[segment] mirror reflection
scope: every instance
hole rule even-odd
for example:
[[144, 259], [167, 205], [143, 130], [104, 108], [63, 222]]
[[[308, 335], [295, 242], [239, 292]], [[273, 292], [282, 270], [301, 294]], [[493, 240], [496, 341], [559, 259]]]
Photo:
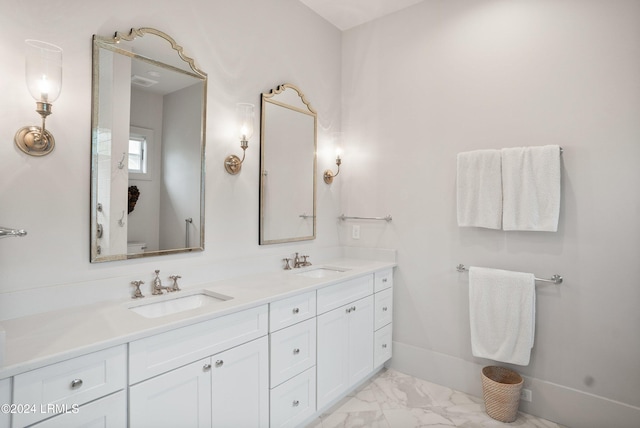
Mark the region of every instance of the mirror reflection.
[[91, 262], [100, 262], [204, 249], [204, 158], [207, 75], [194, 65], [194, 60], [185, 55], [182, 48], [167, 34], [151, 28], [139, 28], [126, 34], [116, 33], [113, 38], [93, 37], [92, 165], [91, 230]]
[[316, 207], [315, 203], [317, 114], [298, 87], [290, 84], [283, 84], [270, 92], [262, 94], [260, 204], [260, 244], [270, 244], [315, 239], [316, 231]]

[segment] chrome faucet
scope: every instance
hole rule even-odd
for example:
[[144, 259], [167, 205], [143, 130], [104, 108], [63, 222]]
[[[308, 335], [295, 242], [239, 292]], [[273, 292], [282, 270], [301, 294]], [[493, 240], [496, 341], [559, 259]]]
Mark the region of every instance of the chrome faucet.
[[294, 262], [293, 267], [295, 268], [299, 268], [309, 266], [313, 265], [308, 261], [307, 260], [309, 256], [305, 255], [299, 256], [299, 253], [296, 252], [295, 255], [293, 262]]
[[163, 294], [162, 290], [167, 290], [167, 292], [177, 291], [170, 288], [172, 287], [162, 286], [161, 278], [160, 280], [159, 275], [160, 270], [155, 270], [155, 275], [156, 275], [153, 281], [152, 291], [152, 295], [161, 295]]

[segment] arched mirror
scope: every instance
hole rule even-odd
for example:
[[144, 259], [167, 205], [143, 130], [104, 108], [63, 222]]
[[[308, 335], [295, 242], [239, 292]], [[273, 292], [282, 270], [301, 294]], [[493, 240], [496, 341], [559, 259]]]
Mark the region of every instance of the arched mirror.
[[207, 75], [196, 67], [193, 59], [186, 56], [174, 39], [159, 30], [148, 28], [140, 28], [108, 38], [93, 35], [92, 143], [91, 180], [91, 262], [100, 262], [200, 250], [204, 250], [204, 160]]
[[267, 93], [262, 93], [261, 112], [261, 155], [260, 196], [260, 244], [270, 244], [315, 239], [316, 233], [316, 153], [317, 115], [300, 89], [291, 84], [283, 84]]

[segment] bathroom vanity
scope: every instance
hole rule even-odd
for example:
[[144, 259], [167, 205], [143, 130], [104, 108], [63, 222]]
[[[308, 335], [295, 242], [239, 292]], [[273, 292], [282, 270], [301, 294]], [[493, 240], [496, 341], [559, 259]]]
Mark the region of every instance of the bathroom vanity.
[[[0, 371], [0, 401], [9, 404], [9, 412], [0, 413], [0, 426], [72, 427], [90, 423], [106, 427], [226, 427], [230, 426], [275, 427], [298, 426], [310, 421], [380, 369], [392, 354], [393, 263], [356, 260], [340, 260], [333, 264], [226, 280], [206, 285], [200, 291], [229, 297], [216, 303], [161, 316], [133, 312], [131, 302], [117, 302], [10, 320], [3, 323], [7, 333], [7, 363]], [[176, 298], [193, 295], [193, 290], [184, 290], [159, 299]], [[156, 297], [144, 297], [143, 303], [161, 301]]]

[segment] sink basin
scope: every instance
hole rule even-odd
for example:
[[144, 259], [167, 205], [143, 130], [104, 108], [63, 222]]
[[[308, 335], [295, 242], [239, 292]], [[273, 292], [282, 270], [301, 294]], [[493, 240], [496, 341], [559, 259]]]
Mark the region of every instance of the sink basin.
[[159, 300], [152, 302], [147, 302], [141, 301], [128, 305], [128, 308], [134, 312], [146, 318], [156, 318], [202, 307], [215, 305], [231, 299], [232, 297], [204, 290], [188, 292], [177, 292], [158, 298]]
[[346, 271], [348, 269], [342, 269], [330, 267], [318, 267], [296, 273], [296, 275], [308, 277], [313, 278], [323, 278], [329, 276], [335, 275]]

